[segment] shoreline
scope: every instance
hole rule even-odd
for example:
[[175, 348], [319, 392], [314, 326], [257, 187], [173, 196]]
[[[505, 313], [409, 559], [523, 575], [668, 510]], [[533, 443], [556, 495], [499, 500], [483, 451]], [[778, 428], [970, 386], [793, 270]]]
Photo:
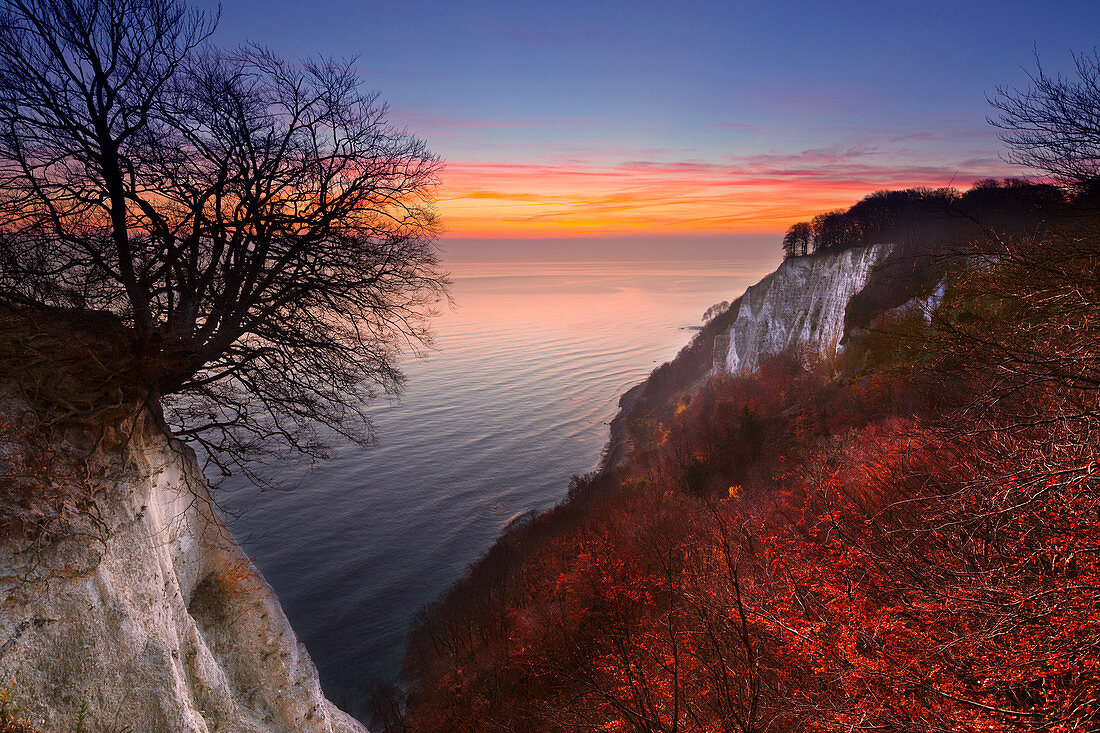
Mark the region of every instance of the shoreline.
[[597, 474], [603, 474], [619, 466], [629, 454], [631, 448], [629, 436], [627, 432], [629, 418], [640, 398], [643, 391], [649, 380], [648, 376], [644, 380], [634, 385], [621, 395], [618, 402], [619, 410], [609, 424], [609, 436], [602, 453], [601, 459], [597, 469]]

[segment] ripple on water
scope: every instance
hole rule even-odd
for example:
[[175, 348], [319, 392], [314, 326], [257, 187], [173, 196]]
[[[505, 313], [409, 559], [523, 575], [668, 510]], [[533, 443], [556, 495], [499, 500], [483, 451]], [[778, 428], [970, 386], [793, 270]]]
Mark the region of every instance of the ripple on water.
[[407, 388], [400, 403], [380, 402], [369, 410], [378, 432], [378, 445], [366, 451], [342, 445], [331, 460], [309, 474], [288, 473], [288, 483], [300, 483], [296, 491], [256, 493], [241, 485], [221, 497], [232, 508], [252, 507], [232, 526], [277, 592], [293, 624], [318, 665], [327, 693], [341, 700], [359, 699], [368, 679], [392, 677], [399, 667], [405, 630], [419, 606], [431, 601], [489, 546], [510, 519], [532, 509], [547, 509], [563, 497], [571, 475], [596, 468], [620, 394], [678, 351], [691, 335], [680, 329], [698, 323], [699, 315], [714, 302], [731, 299], [759, 277], [758, 271], [722, 273], [711, 264], [626, 267], [623, 272], [605, 263], [584, 265], [546, 265], [536, 277], [486, 274], [455, 279], [456, 311], [447, 311], [436, 321], [437, 343], [429, 358], [406, 362]]

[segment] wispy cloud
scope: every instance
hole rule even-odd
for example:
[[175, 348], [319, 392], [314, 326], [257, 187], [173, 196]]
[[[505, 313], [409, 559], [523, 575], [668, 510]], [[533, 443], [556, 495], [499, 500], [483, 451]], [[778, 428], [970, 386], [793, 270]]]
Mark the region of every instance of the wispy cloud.
[[790, 114], [810, 118], [835, 115], [862, 106], [863, 101], [858, 93], [834, 89], [804, 88], [788, 88], [765, 87], [744, 91], [739, 101], [744, 107], [770, 113]]
[[767, 125], [741, 122], [727, 121], [729, 122], [717, 122], [712, 124], [713, 127], [720, 128], [750, 129], [755, 130], [766, 129]]
[[419, 135], [435, 138], [458, 136], [465, 136], [479, 132], [538, 130], [575, 129], [593, 122], [586, 118], [538, 115], [527, 115], [503, 118], [465, 115], [458, 113], [443, 113], [410, 107], [391, 108], [387, 113], [391, 122], [400, 127], [405, 127]]
[[944, 161], [926, 162], [904, 149], [870, 146], [836, 146], [790, 152], [778, 151], [749, 155], [728, 155], [717, 160], [629, 158], [616, 163], [600, 163], [604, 151], [584, 155], [575, 153], [537, 162], [491, 163], [471, 161], [449, 161], [438, 206], [451, 233], [457, 236], [521, 236], [647, 232], [779, 231], [794, 222], [824, 210], [846, 205], [875, 190], [913, 186], [967, 185], [982, 178], [1012, 173], [992, 152], [981, 151], [956, 164]]
[[519, 129], [536, 127], [530, 121], [481, 119], [465, 117], [444, 115], [407, 109], [391, 111], [390, 117], [399, 124], [421, 132], [462, 131], [472, 130]]

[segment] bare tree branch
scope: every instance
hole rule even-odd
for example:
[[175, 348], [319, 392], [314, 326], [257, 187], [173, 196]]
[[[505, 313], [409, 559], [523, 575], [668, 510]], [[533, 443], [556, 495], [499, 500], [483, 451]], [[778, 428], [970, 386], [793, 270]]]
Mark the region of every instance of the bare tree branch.
[[180, 434], [202, 444], [223, 472], [278, 446], [314, 458], [326, 454], [326, 435], [366, 444], [373, 438], [364, 404], [379, 392], [395, 393], [404, 379], [395, 362], [400, 350], [428, 343], [427, 320], [447, 290], [433, 244], [438, 227], [430, 205], [441, 164], [421, 140], [386, 122], [387, 107], [374, 92], [364, 92], [350, 62], [316, 58], [294, 65], [255, 45], [227, 51], [205, 46], [216, 20], [176, 0], [2, 0], [0, 15], [0, 301], [113, 313], [124, 325], [151, 395], [163, 399], [166, 419]]

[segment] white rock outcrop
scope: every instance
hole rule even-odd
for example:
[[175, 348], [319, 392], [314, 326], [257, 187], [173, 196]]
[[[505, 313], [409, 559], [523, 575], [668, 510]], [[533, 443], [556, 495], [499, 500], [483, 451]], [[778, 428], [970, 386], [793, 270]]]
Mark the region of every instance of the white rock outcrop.
[[91, 478], [93, 499], [80, 513], [83, 529], [31, 543], [6, 538], [0, 546], [0, 672], [11, 685], [12, 703], [25, 709], [21, 716], [48, 733], [71, 731], [79, 709], [87, 711], [83, 730], [127, 730], [136, 733], [251, 733], [270, 732], [363, 733], [364, 727], [324, 698], [314, 664], [293, 631], [272, 589], [254, 568], [217, 515], [192, 450], [165, 435], [146, 411], [139, 411], [105, 431], [128, 436], [105, 449], [102, 437], [60, 446], [58, 454], [73, 455], [73, 447], [93, 446], [81, 469]]
[[716, 340], [716, 349], [727, 348], [726, 354], [716, 353], [716, 367], [734, 374], [756, 371], [761, 363], [789, 348], [805, 359], [818, 358], [825, 360], [836, 358], [844, 332], [845, 309], [852, 297], [863, 288], [873, 267], [889, 254], [894, 245], [877, 244], [840, 251], [786, 259], [777, 270], [746, 290], [735, 319], [726, 337]]

